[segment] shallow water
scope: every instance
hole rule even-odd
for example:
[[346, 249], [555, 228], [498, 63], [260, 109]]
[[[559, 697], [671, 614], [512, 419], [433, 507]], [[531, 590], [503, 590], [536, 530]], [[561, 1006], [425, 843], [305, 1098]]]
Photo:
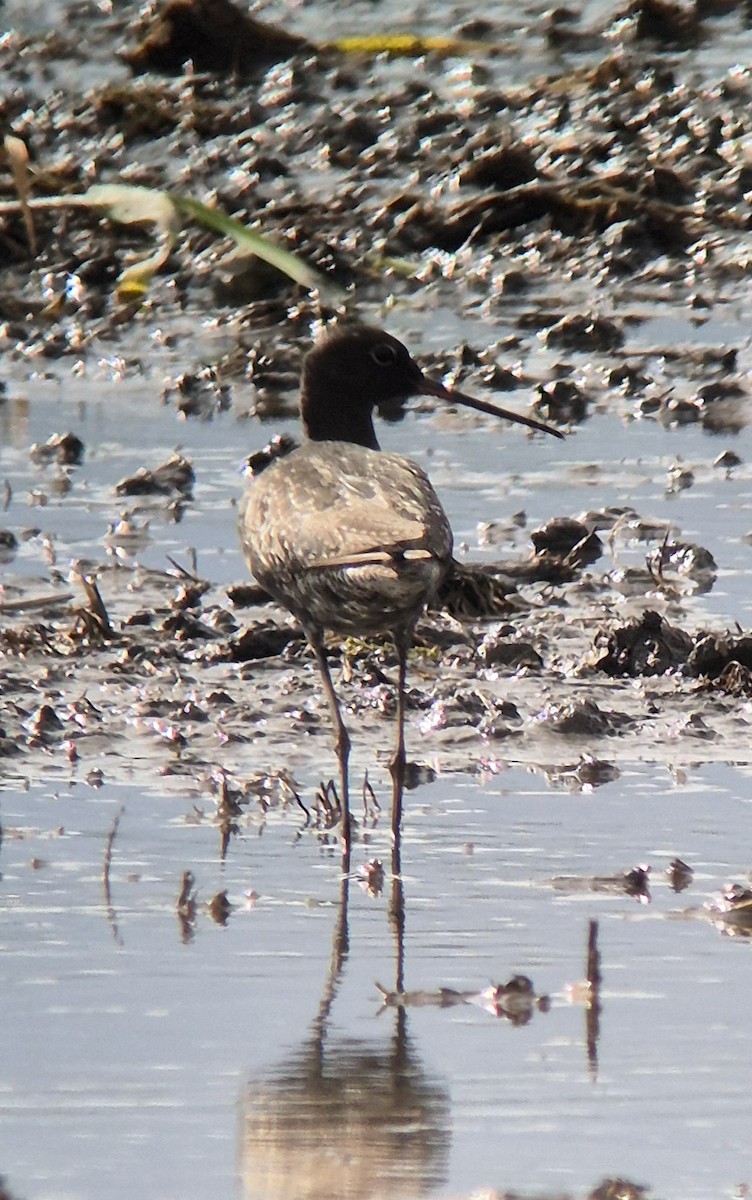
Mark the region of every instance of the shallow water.
[[[214, 827], [194, 821], [196, 797], [172, 790], [38, 785], [3, 792], [2, 1006], [7, 1030], [0, 1108], [0, 1155], [11, 1186], [30, 1196], [205, 1195], [208, 1179], [216, 1196], [316, 1195], [314, 1152], [335, 1165], [340, 1195], [453, 1195], [484, 1187], [584, 1191], [604, 1175], [623, 1174], [674, 1197], [722, 1196], [752, 1177], [746, 1068], [752, 1046], [752, 1023], [745, 985], [749, 944], [723, 935], [695, 910], [731, 876], [741, 878], [749, 864], [737, 832], [749, 821], [748, 771], [715, 766], [682, 777], [637, 767], [590, 795], [557, 792], [538, 773], [514, 768], [480, 780], [446, 777], [409, 795], [403, 851], [405, 899], [405, 989], [480, 989], [520, 971], [552, 1005], [519, 1027], [474, 1005], [381, 1010], [375, 981], [394, 987], [395, 945], [386, 896], [374, 898], [350, 883], [349, 946], [334, 999], [321, 1019], [340, 896], [337, 856], [306, 833], [296, 842], [297, 817], [253, 819], [220, 864]], [[554, 889], [555, 876], [610, 874], [641, 860], [653, 864], [651, 906], [623, 895]], [[598, 919], [602, 974], [600, 1032], [588, 1049], [585, 1009], [566, 990], [584, 978], [588, 921]], [[181, 925], [174, 910], [183, 868], [194, 871], [202, 903], [224, 888], [236, 907], [222, 929], [200, 903], [194, 926]], [[661, 874], [676, 853], [696, 868], [694, 887], [677, 897]], [[373, 856], [388, 860], [388, 830], [377, 827], [354, 855], [354, 868]], [[108, 833], [122, 805], [122, 816], [112, 847], [109, 909], [103, 898], [103, 864]], [[347, 1114], [321, 1095], [320, 1076], [337, 1095], [347, 1088]], [[387, 1128], [378, 1112], [390, 1096]]]

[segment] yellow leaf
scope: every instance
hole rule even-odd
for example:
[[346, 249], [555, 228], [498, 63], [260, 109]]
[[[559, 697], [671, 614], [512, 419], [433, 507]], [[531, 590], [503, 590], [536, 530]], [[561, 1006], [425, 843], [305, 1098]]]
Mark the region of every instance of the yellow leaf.
[[388, 54], [413, 57], [429, 53], [437, 53], [449, 56], [453, 55], [462, 56], [475, 51], [484, 44], [439, 36], [429, 36], [423, 37], [406, 34], [375, 34], [377, 35], [356, 36], [338, 39], [327, 47], [343, 53]]

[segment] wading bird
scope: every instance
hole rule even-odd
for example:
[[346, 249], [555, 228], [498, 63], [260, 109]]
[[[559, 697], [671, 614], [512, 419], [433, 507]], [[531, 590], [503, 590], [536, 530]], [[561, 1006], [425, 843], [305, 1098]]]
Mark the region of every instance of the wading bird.
[[304, 359], [300, 411], [306, 440], [301, 447], [274, 461], [249, 483], [240, 511], [240, 538], [249, 567], [257, 582], [298, 619], [316, 658], [336, 733], [336, 749], [340, 768], [343, 845], [348, 851], [351, 838], [348, 781], [349, 738], [332, 681], [324, 643], [325, 630], [361, 637], [388, 633], [394, 641], [398, 659], [397, 741], [390, 767], [393, 781], [392, 834], [398, 838], [406, 757], [404, 736], [406, 661], [416, 622], [448, 571], [452, 552], [452, 534], [448, 520], [426, 473], [407, 457], [380, 451], [373, 424], [374, 407], [402, 401], [413, 395], [433, 396], [561, 437], [560, 432], [538, 421], [456, 392], [425, 376], [402, 343], [379, 328], [349, 324], [330, 333]]

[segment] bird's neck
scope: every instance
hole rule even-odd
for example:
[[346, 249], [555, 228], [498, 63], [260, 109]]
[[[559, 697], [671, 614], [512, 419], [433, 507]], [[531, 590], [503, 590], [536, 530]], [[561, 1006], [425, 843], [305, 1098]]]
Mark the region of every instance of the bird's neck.
[[367, 409], [333, 408], [330, 401], [318, 405], [315, 397], [303, 394], [301, 406], [302, 420], [305, 433], [308, 439], [315, 442], [326, 441], [350, 442], [374, 450], [380, 449], [374, 428], [371, 412]]

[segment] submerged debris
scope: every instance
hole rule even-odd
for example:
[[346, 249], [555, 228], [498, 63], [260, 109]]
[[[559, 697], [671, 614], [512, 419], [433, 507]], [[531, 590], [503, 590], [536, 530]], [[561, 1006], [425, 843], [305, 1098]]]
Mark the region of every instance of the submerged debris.
[[[554, 228], [568, 235], [583, 236], [601, 233], [610, 226], [630, 221], [643, 223], [646, 237], [655, 243], [662, 242], [668, 251], [684, 249], [700, 231], [691, 209], [654, 199], [641, 189], [629, 190], [619, 185], [619, 181], [601, 178], [581, 180], [531, 181], [505, 191], [490, 192], [446, 209], [434, 204], [416, 201], [400, 228], [400, 234], [408, 236], [411, 249], [426, 249], [430, 245], [449, 252], [456, 251], [469, 240], [482, 239], [548, 218]], [[611, 349], [622, 344], [623, 335], [616, 324], [586, 315], [577, 315], [558, 329], [551, 344], [574, 349]]]
[[250, 477], [255, 477], [259, 475], [276, 459], [284, 457], [295, 449], [298, 444], [292, 436], [285, 434], [281, 434], [272, 438], [269, 443], [260, 450], [253, 453], [246, 460], [244, 466], [244, 474]]
[[226, 890], [222, 890], [213, 897], [209, 902], [207, 906], [209, 915], [216, 925], [223, 927], [227, 925], [233, 906], [229, 900]]
[[431, 1006], [443, 1008], [472, 1004], [495, 1016], [507, 1019], [512, 1025], [527, 1025], [536, 1011], [547, 1012], [550, 1007], [549, 997], [536, 995], [533, 983], [527, 976], [514, 975], [505, 984], [493, 984], [480, 991], [459, 991], [455, 989], [442, 987], [434, 991], [390, 992], [377, 983], [377, 987], [382, 996], [382, 1002], [385, 1007], [422, 1007]]
[[191, 463], [180, 454], [176, 453], [169, 459], [154, 469], [140, 468], [134, 475], [121, 480], [116, 486], [115, 490], [118, 496], [167, 495], [177, 491], [190, 499], [195, 479], [195, 474]]
[[524, 585], [536, 584], [564, 584], [575, 579], [580, 568], [596, 560], [602, 552], [598, 537], [578, 523], [565, 518], [554, 520], [532, 536], [536, 552], [530, 559], [519, 561], [508, 560], [493, 564], [451, 561], [449, 571], [430, 606], [430, 611], [442, 611], [460, 620], [472, 620], [509, 615], [527, 606], [519, 602], [518, 589]]
[[627, 623], [613, 630], [599, 634], [596, 638], [595, 646], [596, 654], [605, 645], [605, 652], [595, 659], [594, 668], [612, 676], [654, 676], [677, 670], [686, 664], [693, 647], [693, 639], [681, 629], [668, 623], [656, 611], [648, 610], [638, 619]]
[[546, 337], [547, 345], [561, 349], [588, 352], [620, 349], [624, 342], [624, 334], [617, 322], [590, 314], [567, 315], [549, 329]]
[[586, 1200], [648, 1200], [649, 1188], [621, 1177], [605, 1178], [588, 1196]]
[[718, 897], [706, 904], [706, 910], [715, 919], [715, 923], [727, 936], [737, 936], [748, 937], [752, 936], [752, 889], [748, 886], [730, 882]]
[[84, 442], [76, 435], [70, 432], [65, 434], [53, 434], [43, 443], [33, 443], [29, 451], [30, 460], [38, 465], [45, 465], [52, 462], [65, 466], [78, 466], [83, 462], [85, 451]]
[[639, 865], [615, 875], [591, 876], [587, 877], [573, 876], [557, 876], [550, 881], [552, 888], [567, 893], [577, 893], [586, 891], [604, 893], [620, 893], [637, 899], [639, 903], [650, 904], [649, 876], [651, 869], [649, 865]]
[[556, 766], [541, 765], [539, 769], [553, 787], [562, 787], [571, 792], [588, 792], [619, 779], [622, 773], [614, 763], [596, 758], [590, 755], [583, 755], [576, 764]]
[[148, 519], [140, 523], [128, 513], [124, 513], [117, 521], [113, 521], [109, 526], [104, 540], [106, 547], [116, 555], [125, 556], [131, 555], [145, 548], [150, 541], [149, 524]]
[[545, 554], [551, 559], [557, 558], [569, 565], [579, 567], [592, 564], [600, 558], [603, 552], [601, 543], [596, 533], [585, 524], [572, 518], [554, 518], [540, 529], [532, 532], [530, 536], [538, 558]]
[[669, 865], [666, 871], [666, 875], [670, 885], [675, 892], [679, 893], [685, 890], [691, 886], [693, 881], [694, 875], [692, 868], [681, 859], [675, 858]]
[[515, 590], [515, 582], [492, 568], [462, 564], [453, 559], [448, 573], [431, 604], [431, 610], [443, 611], [459, 619], [470, 619], [503, 615], [510, 612], [514, 606], [512, 596]]
[[717, 682], [722, 689], [732, 694], [743, 695], [750, 694], [750, 680], [752, 676], [752, 636], [747, 635], [735, 636], [730, 634], [716, 635], [710, 634], [705, 636], [699, 636], [687, 663], [687, 669], [694, 676]]
[[543, 659], [536, 649], [528, 642], [503, 636], [495, 631], [490, 631], [482, 640], [477, 649], [478, 658], [485, 667], [502, 667], [510, 671], [515, 671], [525, 668], [537, 670], [543, 667]]
[[204, 367], [194, 372], [181, 372], [172, 383], [163, 389], [162, 398], [164, 403], [173, 403], [176, 410], [184, 417], [197, 417], [204, 420], [209, 420], [216, 414], [227, 410], [230, 404], [230, 386], [223, 382], [215, 367]]
[[13, 558], [18, 548], [18, 540], [12, 530], [0, 528], [0, 563], [7, 563]]
[[230, 639], [222, 656], [233, 662], [249, 662], [274, 657], [281, 654], [293, 641], [304, 641], [303, 631], [289, 626], [280, 626], [267, 622], [254, 622], [249, 625], [236, 637]]
[[589, 398], [582, 388], [570, 380], [558, 379], [538, 386], [538, 398], [533, 407], [536, 414], [547, 421], [561, 424], [584, 421], [588, 414]]
[[598, 737], [616, 734], [631, 726], [633, 720], [628, 715], [614, 711], [605, 712], [592, 700], [549, 704], [534, 717], [535, 725], [555, 734], [572, 737]]

